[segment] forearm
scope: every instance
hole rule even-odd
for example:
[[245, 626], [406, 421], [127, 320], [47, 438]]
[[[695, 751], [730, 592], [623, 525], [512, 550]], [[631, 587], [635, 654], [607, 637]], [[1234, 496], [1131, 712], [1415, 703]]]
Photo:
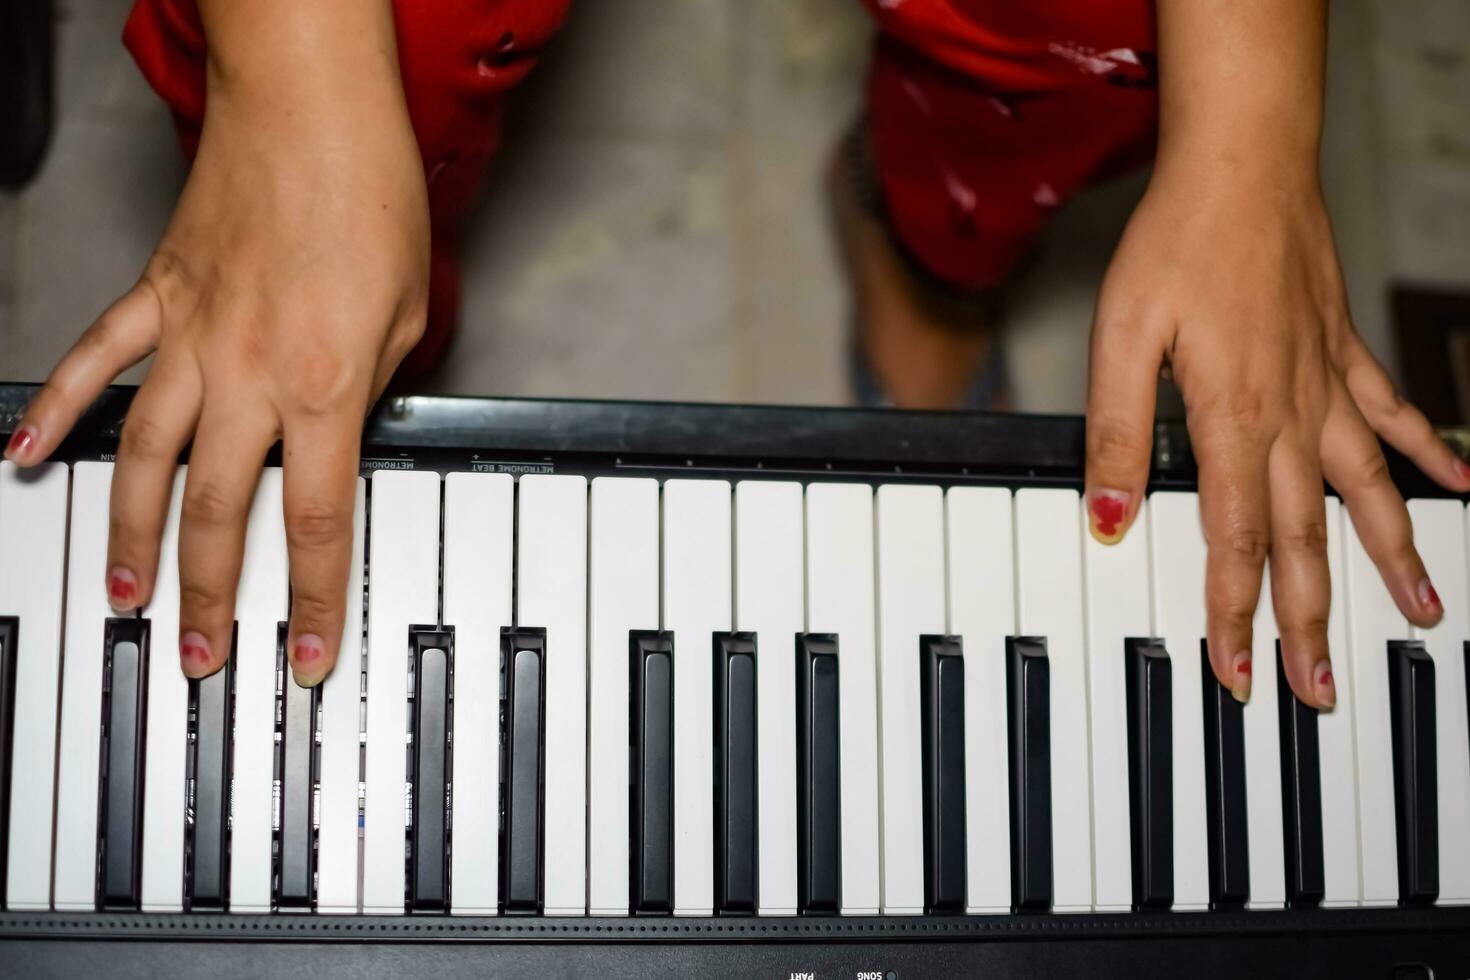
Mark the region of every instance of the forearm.
[[1157, 0], [1160, 63], [1160, 139], [1157, 170], [1165, 180], [1180, 170], [1196, 181], [1202, 176], [1274, 177], [1275, 186], [1315, 179], [1322, 124], [1327, 19], [1326, 0]]

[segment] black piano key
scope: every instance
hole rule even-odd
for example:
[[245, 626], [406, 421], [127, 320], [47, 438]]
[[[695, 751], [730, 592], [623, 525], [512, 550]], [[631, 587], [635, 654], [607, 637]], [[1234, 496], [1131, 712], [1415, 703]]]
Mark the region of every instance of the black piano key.
[[920, 685], [925, 907], [928, 914], [964, 912], [967, 887], [964, 694], [965, 676], [960, 637], [927, 635], [920, 638]]
[[757, 881], [757, 830], [756, 639], [753, 633], [721, 633], [714, 636], [714, 705], [715, 879], [715, 911], [722, 913], [754, 913]]
[[414, 662], [414, 699], [412, 715], [413, 807], [410, 841], [411, 870], [408, 906], [411, 911], [447, 911], [450, 902], [448, 805], [447, 801], [451, 734], [450, 729], [453, 649], [453, 633], [431, 628], [416, 628], [410, 633]]
[[[18, 654], [17, 648], [19, 625], [17, 617], [0, 617], [0, 886], [8, 880], [8, 853], [11, 775], [13, 751], [15, 682]], [[4, 907], [4, 888], [0, 887], [0, 908]]]
[[798, 908], [804, 915], [837, 913], [840, 905], [841, 859], [840, 720], [838, 637], [831, 634], [802, 634], [796, 640], [797, 752], [798, 784], [797, 790]]
[[98, 899], [99, 910], [138, 910], [141, 900], [142, 820], [146, 703], [149, 648], [149, 623], [139, 619], [108, 619], [105, 629], [102, 722]]
[[1320, 904], [1325, 893], [1320, 755], [1318, 733], [1318, 712], [1300, 701], [1289, 687], [1277, 641], [1277, 673], [1287, 899], [1292, 907], [1314, 907]]
[[508, 914], [538, 914], [543, 906], [543, 854], [542, 823], [544, 756], [544, 706], [546, 640], [545, 629], [507, 628], [502, 630], [502, 780], [500, 880], [502, 911]]
[[673, 906], [673, 633], [655, 631], [631, 631], [630, 636], [630, 911], [636, 915], [672, 913]]
[[[315, 853], [312, 810], [314, 788], [318, 780], [316, 741], [316, 725], [319, 712], [321, 685], [305, 688], [297, 684], [282, 655], [282, 703], [281, 785], [282, 807], [276, 903], [280, 909], [308, 909], [312, 908], [315, 873]], [[285, 627], [282, 623], [280, 645], [284, 647]]]
[[232, 759], [234, 642], [223, 667], [210, 676], [189, 682], [190, 699], [194, 706], [195, 731], [193, 768], [194, 774], [193, 823], [186, 875], [186, 888], [190, 910], [222, 910], [228, 907], [229, 868], [229, 799]]
[[1049, 697], [1049, 664], [1045, 638], [1011, 637], [1007, 639], [1007, 675], [1009, 730], [1009, 774], [1011, 809], [1012, 869], [1013, 907], [1018, 911], [1049, 911], [1053, 896], [1053, 875]]
[[1432, 903], [1438, 896], [1438, 837], [1436, 732], [1434, 663], [1422, 642], [1393, 641], [1389, 643], [1389, 680], [1399, 876], [1399, 897], [1402, 904]]
[[1203, 640], [1201, 646], [1204, 711], [1205, 762], [1210, 895], [1212, 907], [1239, 907], [1249, 898], [1249, 877], [1243, 707], [1215, 677]]
[[1173, 847], [1172, 716], [1172, 664], [1161, 640], [1132, 638], [1125, 641], [1125, 662], [1128, 735], [1133, 902], [1136, 909], [1166, 909], [1172, 904], [1174, 892]]

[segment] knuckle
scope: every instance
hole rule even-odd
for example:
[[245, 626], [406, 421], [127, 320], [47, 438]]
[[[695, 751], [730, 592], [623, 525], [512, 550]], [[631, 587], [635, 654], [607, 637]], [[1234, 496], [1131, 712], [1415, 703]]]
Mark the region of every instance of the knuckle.
[[1106, 415], [1088, 422], [1088, 449], [1090, 454], [1105, 459], [1127, 459], [1147, 454], [1151, 444], [1151, 431], [1127, 422], [1118, 417]]
[[146, 461], [165, 461], [176, 455], [176, 450], [164, 426], [146, 415], [131, 414], [126, 418], [119, 441], [119, 451], [123, 456]]
[[1248, 432], [1255, 433], [1261, 431], [1270, 414], [1270, 397], [1263, 392], [1253, 388], [1247, 388], [1233, 396], [1226, 402], [1225, 417], [1239, 429]]
[[246, 510], [243, 497], [235, 490], [223, 483], [213, 479], [191, 481], [187, 487], [181, 505], [181, 519], [186, 524], [215, 528], [232, 525], [242, 519]]
[[294, 405], [299, 412], [310, 418], [320, 418], [343, 414], [359, 385], [357, 374], [345, 361], [332, 357], [312, 358], [308, 363], [298, 365], [294, 370]]
[[1381, 450], [1375, 444], [1359, 460], [1352, 469], [1358, 486], [1369, 486], [1378, 485], [1390, 480], [1390, 472], [1386, 458]]
[[1325, 641], [1328, 625], [1328, 617], [1322, 610], [1289, 610], [1283, 615], [1279, 614], [1280, 627], [1283, 640], [1288, 641], [1286, 645], [1294, 647], [1301, 644], [1311, 644]]
[[305, 591], [292, 591], [292, 617], [299, 626], [310, 627], [318, 631], [326, 629], [336, 620], [340, 620], [339, 603], [313, 591], [309, 588]]
[[181, 608], [194, 616], [212, 619], [220, 618], [229, 613], [230, 603], [230, 593], [216, 583], [194, 579], [180, 579], [180, 600]]
[[1267, 535], [1263, 530], [1253, 527], [1234, 527], [1221, 537], [1220, 544], [1226, 556], [1234, 562], [1258, 566], [1263, 563], [1268, 552], [1269, 544]]
[[1279, 550], [1294, 555], [1325, 555], [1327, 544], [1327, 530], [1325, 520], [1314, 520], [1295, 526], [1280, 530], [1273, 545]]
[[144, 270], [142, 280], [156, 291], [162, 293], [176, 284], [188, 284], [193, 277], [190, 267], [181, 254], [170, 249], [160, 247], [151, 257]]
[[351, 516], [324, 500], [310, 500], [287, 509], [285, 519], [288, 542], [292, 547], [319, 548], [335, 544], [343, 540], [349, 532]]

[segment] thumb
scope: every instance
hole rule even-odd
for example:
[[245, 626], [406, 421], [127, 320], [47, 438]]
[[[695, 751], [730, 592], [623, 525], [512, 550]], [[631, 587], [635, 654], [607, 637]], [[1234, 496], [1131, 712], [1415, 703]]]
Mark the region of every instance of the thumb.
[[1163, 353], [1148, 332], [1133, 324], [1106, 320], [1100, 315], [1093, 329], [1090, 351], [1086, 430], [1086, 499], [1090, 533], [1100, 542], [1113, 545], [1122, 539], [1136, 515], [1146, 487], [1150, 463], [1157, 382]]

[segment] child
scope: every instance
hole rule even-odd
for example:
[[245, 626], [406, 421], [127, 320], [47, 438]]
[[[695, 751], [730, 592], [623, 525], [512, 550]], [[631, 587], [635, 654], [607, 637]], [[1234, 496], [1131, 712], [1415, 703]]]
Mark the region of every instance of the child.
[[[859, 365], [879, 394], [902, 406], [994, 403], [999, 388], [988, 299], [1014, 269], [1051, 211], [1090, 180], [1153, 157], [1153, 177], [1124, 234], [1101, 291], [1092, 333], [1086, 490], [1092, 535], [1109, 544], [1126, 534], [1146, 489], [1156, 376], [1167, 370], [1182, 389], [1200, 472], [1211, 659], [1217, 676], [1243, 701], [1250, 695], [1252, 619], [1267, 559], [1287, 679], [1305, 704], [1329, 708], [1336, 701], [1325, 632], [1329, 594], [1322, 478], [1337, 488], [1398, 606], [1415, 625], [1432, 626], [1444, 611], [1415, 549], [1405, 506], [1387, 475], [1376, 437], [1382, 436], [1450, 490], [1470, 492], [1470, 470], [1401, 397], [1353, 329], [1317, 175], [1326, 34], [1326, 0], [1123, 0], [1102, 6], [1088, 0], [867, 0], [881, 30], [868, 87], [867, 116], [833, 182], [838, 221], [859, 312]], [[194, 167], [171, 224], [139, 282], [86, 332], [39, 393], [6, 453], [24, 466], [44, 460], [105, 383], [152, 351], [158, 355], [125, 426], [114, 477], [107, 591], [119, 611], [149, 601], [176, 454], [194, 439], [180, 528], [181, 664], [191, 678], [217, 670], [227, 655], [248, 505], [265, 452], [282, 439], [293, 599], [288, 650], [297, 681], [316, 684], [332, 666], [340, 640], [361, 420], [396, 370], [421, 375], [441, 359], [454, 324], [458, 279], [456, 233], [494, 155], [505, 97], [567, 14], [564, 0], [138, 0], [125, 37], [147, 76], [172, 107]]]

